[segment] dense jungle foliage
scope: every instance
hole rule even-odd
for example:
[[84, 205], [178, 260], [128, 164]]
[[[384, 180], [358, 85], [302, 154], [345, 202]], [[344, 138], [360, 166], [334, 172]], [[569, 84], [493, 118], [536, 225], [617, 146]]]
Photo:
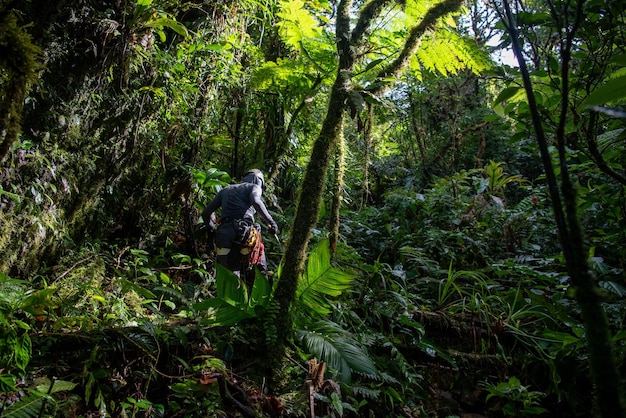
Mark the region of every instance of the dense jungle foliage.
[[[616, 0], [405, 0], [188, 0], [70, 1], [0, 0], [0, 417], [528, 417], [623, 417], [626, 340], [626, 25], [623, 2]], [[199, 213], [215, 194], [254, 166], [264, 171], [269, 182], [263, 198], [280, 227], [277, 237], [262, 232], [271, 272], [246, 283], [218, 264]]]

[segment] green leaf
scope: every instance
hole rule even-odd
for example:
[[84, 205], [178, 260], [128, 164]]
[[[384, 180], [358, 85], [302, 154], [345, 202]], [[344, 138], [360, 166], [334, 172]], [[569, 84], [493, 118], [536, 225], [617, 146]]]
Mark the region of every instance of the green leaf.
[[376, 368], [373, 362], [365, 350], [357, 344], [352, 335], [340, 328], [339, 325], [331, 321], [322, 320], [309, 325], [306, 330], [296, 330], [296, 339], [304, 345], [306, 351], [312, 354], [317, 358], [327, 363], [329, 367], [338, 372], [340, 380], [344, 382], [349, 382], [351, 378], [351, 373], [353, 370], [370, 375], [378, 374]]
[[521, 12], [517, 14], [518, 23], [521, 25], [527, 25], [531, 26], [538, 25], [543, 25], [548, 24], [552, 22], [552, 18], [550, 14], [545, 12], [529, 13], [531, 12]]
[[2, 418], [14, 417], [18, 418], [21, 417], [36, 417], [41, 416], [41, 409], [44, 399], [50, 399], [54, 404], [54, 399], [50, 397], [46, 397], [39, 393], [37, 393], [24, 397], [14, 404], [7, 410], [3, 411]]
[[271, 287], [267, 279], [261, 272], [257, 270], [255, 279], [250, 297], [248, 297], [248, 293], [247, 286], [232, 272], [223, 266], [216, 264], [216, 273], [217, 297], [212, 299], [208, 299], [192, 306], [196, 311], [209, 310], [215, 310], [215, 315], [210, 324], [216, 326], [229, 326], [237, 323], [244, 319], [256, 317], [255, 307], [259, 306], [266, 306], [269, 302], [271, 294]]
[[145, 23], [145, 27], [152, 27], [157, 28], [168, 27], [173, 30], [178, 34], [184, 37], [189, 37], [189, 35], [186, 27], [180, 23], [168, 17], [160, 17]]
[[139, 295], [147, 299], [155, 299], [156, 295], [149, 290], [135, 284], [127, 280], [122, 278], [120, 281], [122, 288], [122, 292], [127, 292], [130, 290], [134, 291]]
[[332, 303], [330, 298], [336, 297], [340, 295], [351, 286], [353, 281], [357, 277], [354, 273], [341, 270], [332, 266], [330, 262], [330, 249], [328, 240], [323, 240], [315, 247], [309, 256], [307, 264], [306, 271], [300, 279], [296, 293], [296, 297], [304, 307], [317, 314], [325, 315], [331, 312]]
[[56, 290], [56, 289], [52, 287], [48, 287], [48, 288], [37, 290], [31, 293], [25, 298], [20, 302], [20, 308], [27, 312], [35, 315], [44, 313], [47, 308], [52, 308], [56, 307], [55, 303], [52, 301], [51, 296]]
[[302, 42], [308, 38], [314, 38], [319, 36], [319, 32], [318, 23], [312, 14], [308, 12], [303, 1], [299, 0], [291, 0], [289, 1], [281, 1], [278, 16], [281, 20], [276, 24], [280, 35], [284, 42], [295, 50], [299, 50]]
[[626, 296], [626, 287], [616, 282], [612, 281], [601, 281], [598, 283], [599, 287], [600, 287], [620, 297], [622, 297]]
[[434, 357], [438, 356], [449, 363], [452, 367], [456, 369], [458, 367], [454, 359], [443, 349], [423, 337], [416, 345], [427, 354]]
[[620, 76], [610, 80], [593, 91], [581, 104], [581, 108], [587, 108], [592, 106], [601, 105], [620, 100], [626, 97], [626, 76]]
[[626, 54], [617, 54], [619, 55], [615, 55], [611, 58], [610, 62], [615, 63], [622, 66], [626, 66]]
[[507, 101], [512, 98], [518, 96], [518, 94], [522, 90], [521, 87], [517, 86], [511, 86], [513, 87], [508, 87], [501, 91], [497, 98], [493, 101], [492, 106], [495, 106], [502, 103]]
[[266, 277], [257, 269], [255, 273], [255, 278], [253, 286], [248, 305], [250, 309], [254, 309], [257, 306], [267, 306], [270, 299], [271, 291], [271, 287]]
[[53, 381], [52, 389], [50, 386], [52, 381], [48, 378], [44, 378], [39, 381], [36, 387], [39, 392], [52, 394], [66, 391], [70, 391], [74, 389], [78, 385], [72, 382], [61, 380], [57, 380]]
[[553, 340], [556, 342], [562, 342], [562, 347], [579, 342], [580, 339], [573, 335], [566, 333], [549, 330], [544, 330], [542, 334], [543, 337]]
[[215, 315], [209, 323], [213, 326], [231, 326], [236, 324], [245, 319], [254, 317], [254, 312], [243, 309], [241, 305], [234, 306], [219, 298], [215, 298], [206, 300], [199, 304], [194, 305], [196, 310], [211, 309], [215, 310]]
[[231, 271], [219, 264], [216, 264], [217, 297], [221, 299], [233, 306], [242, 305], [247, 305], [248, 300], [247, 289], [244, 283]]
[[14, 346], [15, 352], [14, 351], [15, 364], [20, 370], [25, 371], [31, 358], [32, 350], [32, 345], [31, 340], [28, 334], [25, 333], [18, 338], [18, 344]]

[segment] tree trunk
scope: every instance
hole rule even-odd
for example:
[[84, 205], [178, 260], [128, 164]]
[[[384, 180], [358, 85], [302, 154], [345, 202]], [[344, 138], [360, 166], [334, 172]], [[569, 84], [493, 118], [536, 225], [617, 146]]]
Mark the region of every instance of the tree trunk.
[[39, 69], [40, 49], [32, 43], [31, 37], [23, 27], [18, 26], [17, 12], [5, 12], [0, 22], [0, 69], [3, 75], [3, 93], [0, 97], [0, 162], [4, 159], [13, 143], [19, 136], [21, 132], [22, 112], [25, 99], [31, 86], [37, 82]]
[[373, 104], [367, 104], [367, 117], [364, 126], [363, 133], [365, 148], [363, 158], [363, 182], [362, 186], [360, 208], [367, 206], [371, 200], [370, 177], [371, 154], [373, 146], [372, 134], [374, 119]]
[[601, 304], [601, 298], [594, 278], [587, 261], [588, 253], [585, 248], [583, 234], [578, 217], [576, 201], [576, 192], [569, 176], [567, 162], [565, 156], [565, 122], [568, 103], [568, 86], [570, 42], [576, 26], [568, 33], [568, 37], [561, 49], [562, 67], [562, 109], [556, 135], [560, 164], [562, 201], [559, 191], [543, 127], [526, 64], [521, 51], [517, 29], [508, 1], [504, 1], [508, 32], [511, 36], [513, 49], [519, 63], [533, 123], [551, 197], [560, 241], [575, 297], [581, 309], [586, 333], [586, 340], [590, 360], [592, 376], [596, 386], [599, 407], [602, 417], [624, 417], [624, 410], [621, 387], [622, 382], [615, 362], [607, 318]]
[[423, 169], [423, 175], [426, 180], [430, 179], [430, 175], [427, 166], [427, 155], [424, 140], [423, 129], [420, 125], [418, 121], [418, 113], [421, 112], [416, 103], [412, 93], [409, 91], [408, 99], [409, 99], [410, 110], [410, 114], [411, 126], [413, 131], [420, 155], [421, 161], [421, 165]]
[[337, 48], [341, 58], [335, 81], [331, 89], [327, 113], [319, 135], [314, 143], [309, 163], [304, 176], [289, 241], [282, 262], [283, 266], [274, 298], [280, 309], [276, 318], [277, 338], [270, 350], [274, 371], [280, 364], [285, 354], [285, 344], [291, 332], [293, 323], [290, 310], [294, 300], [299, 277], [304, 267], [306, 252], [312, 229], [316, 223], [320, 209], [324, 182], [330, 162], [330, 157], [342, 130], [349, 83], [347, 75], [353, 67], [354, 57], [350, 51], [349, 30], [351, 0], [340, 0], [336, 22]]
[[[310, 159], [303, 179], [289, 241], [282, 262], [283, 266], [274, 297], [279, 309], [276, 320], [277, 338], [270, 350], [269, 357], [273, 363], [272, 368], [276, 371], [284, 356], [287, 339], [291, 334], [293, 324], [291, 309], [300, 275], [304, 268], [307, 247], [311, 236], [311, 230], [315, 225], [319, 214], [324, 183], [334, 148], [342, 134], [344, 114], [348, 104], [351, 85], [350, 75], [354, 70], [355, 54], [369, 27], [383, 10], [389, 0], [375, 0], [364, 5], [354, 29], [350, 31], [350, 13], [353, 0], [341, 0], [338, 5], [336, 23], [336, 40], [339, 64], [335, 81], [331, 89], [327, 112], [319, 135], [314, 143]], [[384, 81], [379, 88], [371, 90], [372, 95], [386, 90], [382, 85], [399, 75], [406, 67], [411, 57], [417, 50], [424, 35], [434, 28], [439, 18], [459, 9], [463, 0], [445, 0], [432, 8], [425, 14], [424, 18], [411, 29], [404, 46], [395, 60], [377, 76]]]
[[315, 226], [320, 209], [324, 182], [330, 162], [330, 158], [343, 124], [346, 94], [342, 79], [339, 75], [331, 91], [328, 111], [322, 126], [321, 132], [313, 146], [310, 161], [304, 176], [290, 236], [283, 259], [283, 267], [277, 288], [274, 296], [280, 308], [277, 320], [278, 337], [276, 351], [271, 358], [278, 362], [284, 354], [284, 343], [291, 332], [292, 322], [290, 311], [291, 305], [295, 297], [295, 293], [299, 276], [303, 269], [306, 257], [306, 252], [311, 233], [311, 229]]
[[[345, 141], [343, 132], [340, 132], [336, 150], [334, 186], [332, 196], [333, 201], [332, 202], [329, 225], [330, 236], [329, 237], [331, 252], [333, 255], [339, 238], [340, 215], [341, 203], [343, 198], [345, 166]], [[339, 131], [343, 131], [341, 127]]]

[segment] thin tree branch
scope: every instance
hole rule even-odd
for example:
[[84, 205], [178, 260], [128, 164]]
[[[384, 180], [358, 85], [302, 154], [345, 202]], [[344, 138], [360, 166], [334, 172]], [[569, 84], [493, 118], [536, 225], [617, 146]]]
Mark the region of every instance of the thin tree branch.
[[387, 4], [392, 2], [392, 0], [373, 0], [364, 6], [359, 16], [359, 19], [352, 32], [351, 37], [351, 43], [355, 44], [359, 43], [371, 24], [380, 13], [380, 12]]

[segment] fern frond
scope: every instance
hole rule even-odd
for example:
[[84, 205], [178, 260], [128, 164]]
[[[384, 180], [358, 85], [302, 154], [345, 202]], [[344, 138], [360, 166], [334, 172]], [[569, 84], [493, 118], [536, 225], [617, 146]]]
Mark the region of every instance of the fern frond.
[[6, 418], [28, 418], [39, 417], [40, 415], [44, 400], [48, 402], [55, 402], [53, 398], [44, 394], [34, 393], [21, 399], [3, 412], [2, 416]]
[[191, 304], [185, 295], [181, 292], [171, 287], [163, 286], [157, 286], [151, 290], [158, 296], [162, 297], [166, 296], [169, 301], [173, 302], [179, 306], [183, 306], [186, 308], [192, 308]]
[[351, 375], [353, 370], [368, 375], [375, 375], [377, 372], [375, 365], [363, 347], [359, 346], [353, 337], [347, 332], [341, 329], [337, 324], [330, 321], [319, 321], [310, 325], [309, 329], [301, 330], [296, 330], [296, 339], [301, 342], [304, 347], [305, 351], [326, 362], [328, 366], [337, 371], [341, 381], [348, 382], [351, 380]]
[[352, 386], [351, 388], [354, 395], [362, 397], [367, 399], [378, 400], [381, 392], [380, 390], [367, 387], [363, 386]]
[[158, 351], [158, 344], [152, 335], [150, 335], [142, 329], [133, 328], [124, 331], [122, 335], [130, 342], [142, 351], [147, 354], [151, 356], [155, 356]]
[[[424, 39], [422, 47], [418, 50], [413, 59], [420, 63], [422, 67], [432, 73], [440, 73], [444, 75], [456, 74], [463, 69], [468, 69], [477, 74], [484, 71], [493, 65], [487, 53], [479, 48], [470, 40], [452, 31], [442, 29], [437, 31], [434, 35]], [[421, 67], [413, 62], [411, 69]]]

